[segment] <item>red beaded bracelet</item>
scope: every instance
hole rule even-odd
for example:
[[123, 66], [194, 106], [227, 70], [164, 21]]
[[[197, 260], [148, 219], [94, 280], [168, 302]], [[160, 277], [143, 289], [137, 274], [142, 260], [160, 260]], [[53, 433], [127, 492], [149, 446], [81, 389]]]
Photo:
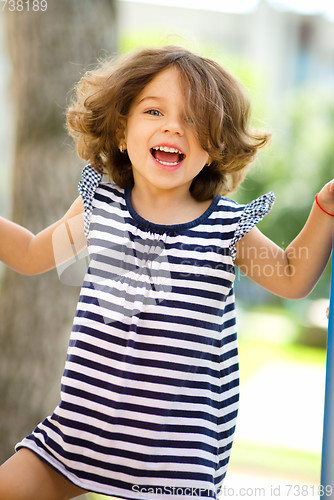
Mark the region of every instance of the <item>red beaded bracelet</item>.
[[334, 214], [332, 214], [328, 212], [322, 208], [318, 201], [318, 192], [315, 196], [315, 199], [316, 203], [321, 210], [328, 215], [334, 217]]

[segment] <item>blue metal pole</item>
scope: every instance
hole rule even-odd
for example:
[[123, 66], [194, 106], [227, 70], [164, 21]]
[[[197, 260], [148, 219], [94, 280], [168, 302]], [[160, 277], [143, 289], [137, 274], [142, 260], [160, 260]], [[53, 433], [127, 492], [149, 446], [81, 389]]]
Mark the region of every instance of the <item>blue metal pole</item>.
[[325, 399], [324, 412], [323, 440], [322, 447], [321, 482], [320, 499], [334, 500], [334, 257], [332, 259], [329, 316], [327, 342], [326, 371]]

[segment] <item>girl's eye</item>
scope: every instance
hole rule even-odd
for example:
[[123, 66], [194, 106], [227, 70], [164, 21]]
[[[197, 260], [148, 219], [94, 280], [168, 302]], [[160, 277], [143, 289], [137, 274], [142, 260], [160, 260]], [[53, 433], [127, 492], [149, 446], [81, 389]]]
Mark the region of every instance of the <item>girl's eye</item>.
[[162, 116], [161, 112], [155, 109], [151, 109], [147, 111], [146, 112], [146, 113], [151, 115], [154, 116]]

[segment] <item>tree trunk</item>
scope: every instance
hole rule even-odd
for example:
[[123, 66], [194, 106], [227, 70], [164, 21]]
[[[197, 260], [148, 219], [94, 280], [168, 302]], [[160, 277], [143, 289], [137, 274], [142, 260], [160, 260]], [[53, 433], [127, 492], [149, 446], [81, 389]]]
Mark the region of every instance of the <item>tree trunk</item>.
[[[36, 233], [62, 216], [77, 196], [77, 185], [82, 165], [77, 158], [70, 139], [66, 137], [64, 112], [70, 90], [85, 69], [96, 62], [97, 58], [115, 52], [116, 43], [115, 22], [115, 2], [111, 0], [49, 0], [46, 12], [31, 10], [34, 1], [30, 0], [30, 12], [26, 10], [26, 1], [22, 12], [6, 12], [6, 23], [9, 50], [12, 62], [12, 88], [16, 118], [16, 141], [11, 219]], [[39, 276], [25, 277], [9, 269], [5, 273], [1, 284], [0, 307], [0, 461], [5, 460], [13, 453], [14, 444], [31, 432], [37, 423], [50, 413], [58, 403], [61, 373], [65, 359], [67, 344], [79, 289], [61, 284], [55, 270]]]

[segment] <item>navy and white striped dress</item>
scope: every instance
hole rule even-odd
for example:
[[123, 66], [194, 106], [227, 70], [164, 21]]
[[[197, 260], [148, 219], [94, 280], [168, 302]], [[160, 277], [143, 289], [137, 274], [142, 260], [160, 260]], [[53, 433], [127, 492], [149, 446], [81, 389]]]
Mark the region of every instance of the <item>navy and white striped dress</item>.
[[131, 203], [131, 190], [101, 181], [101, 177], [88, 165], [78, 186], [85, 206], [85, 224], [90, 262], [83, 284], [74, 321], [61, 388], [61, 402], [54, 412], [16, 447], [28, 447], [72, 482], [86, 490], [127, 499], [145, 499], [216, 498], [222, 485], [230, 456], [238, 409], [239, 389], [238, 357], [233, 283], [235, 276], [234, 263], [236, 242], [253, 227], [271, 208], [275, 196], [270, 192], [245, 206], [217, 195], [203, 215], [191, 222], [168, 226], [149, 223], [136, 213]]

